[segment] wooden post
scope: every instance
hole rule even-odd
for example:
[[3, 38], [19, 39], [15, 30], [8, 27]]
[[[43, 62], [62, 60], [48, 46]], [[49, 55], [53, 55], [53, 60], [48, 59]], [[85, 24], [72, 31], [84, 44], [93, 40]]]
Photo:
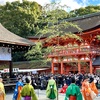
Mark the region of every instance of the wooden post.
[[84, 75], [85, 74], [87, 69], [86, 70], [86, 66], [84, 66], [84, 73], [85, 71]]
[[11, 69], [13, 69], [12, 66], [12, 61], [9, 61], [9, 75], [11, 79], [13, 70]]
[[66, 73], [68, 74], [70, 70], [70, 66], [66, 66]]
[[61, 74], [63, 74], [63, 62], [61, 58]]
[[90, 74], [94, 73], [93, 72], [92, 67], [92, 59], [90, 57]]
[[78, 58], [78, 73], [81, 73], [81, 69], [80, 62], [80, 58]]
[[54, 74], [54, 66], [53, 57], [52, 59], [52, 72], [51, 70], [52, 74]]
[[[9, 60], [9, 75], [11, 79], [12, 77], [13, 69], [12, 62], [12, 58], [10, 62]], [[12, 57], [12, 48], [11, 50], [11, 59]]]
[[96, 73], [96, 67], [94, 67], [93, 72], [94, 73]]

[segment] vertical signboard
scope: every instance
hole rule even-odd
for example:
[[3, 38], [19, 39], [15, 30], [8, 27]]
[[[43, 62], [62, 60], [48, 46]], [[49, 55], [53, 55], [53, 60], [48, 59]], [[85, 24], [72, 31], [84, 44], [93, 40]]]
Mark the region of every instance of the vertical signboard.
[[11, 57], [11, 48], [5, 47], [0, 47], [0, 61], [3, 61], [1, 60], [6, 61], [11, 61], [12, 60]]

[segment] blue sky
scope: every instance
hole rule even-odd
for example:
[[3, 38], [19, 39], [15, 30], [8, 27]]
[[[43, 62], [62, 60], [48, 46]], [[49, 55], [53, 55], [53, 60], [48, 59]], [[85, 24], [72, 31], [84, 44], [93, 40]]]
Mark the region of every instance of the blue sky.
[[[42, 6], [48, 3], [56, 1], [56, 2], [60, 2], [61, 4], [62, 5], [66, 5], [70, 7], [70, 10], [79, 9], [77, 8], [84, 7], [90, 5], [100, 5], [100, 0], [27, 0], [30, 1], [35, 1], [42, 5]], [[18, 0], [0, 0], [0, 4], [5, 4], [5, 2], [10, 1], [8, 2], [18, 1]], [[21, 3], [22, 1], [23, 0], [19, 0]]]
[[100, 0], [76, 0], [79, 4], [80, 3], [82, 2], [87, 4], [85, 5], [100, 5]]

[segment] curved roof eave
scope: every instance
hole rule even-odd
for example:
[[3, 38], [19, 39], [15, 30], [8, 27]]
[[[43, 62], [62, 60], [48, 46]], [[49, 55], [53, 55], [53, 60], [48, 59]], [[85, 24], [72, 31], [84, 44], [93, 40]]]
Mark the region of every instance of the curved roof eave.
[[[83, 32], [94, 29], [95, 28], [100, 28], [100, 12], [96, 12], [98, 13], [94, 13], [81, 16], [77, 17], [70, 18], [66, 19], [63, 19], [69, 22], [76, 23], [74, 24], [78, 25], [78, 27], [82, 29], [82, 33]], [[72, 27], [69, 27], [64, 30], [65, 32], [66, 30], [66, 33], [70, 32], [75, 33], [79, 33], [81, 32], [77, 29]], [[42, 37], [40, 38], [47, 37], [51, 34], [43, 34], [45, 35], [41, 36]], [[32, 38], [39, 38], [40, 36], [41, 35], [37, 35]], [[60, 21], [62, 21], [61, 19]]]
[[3, 43], [13, 44], [25, 46], [31, 46], [36, 44], [27, 39], [21, 37], [11, 32], [4, 27], [0, 24], [0, 42]]
[[[65, 18], [66, 21], [74, 23], [78, 25], [82, 30], [82, 31], [86, 31], [94, 28], [98, 26], [100, 27], [100, 12], [96, 13], [94, 13], [90, 14], [77, 17], [66, 19]], [[67, 33], [69, 31], [74, 33], [78, 33], [78, 30], [72, 27], [70, 27], [66, 29]]]

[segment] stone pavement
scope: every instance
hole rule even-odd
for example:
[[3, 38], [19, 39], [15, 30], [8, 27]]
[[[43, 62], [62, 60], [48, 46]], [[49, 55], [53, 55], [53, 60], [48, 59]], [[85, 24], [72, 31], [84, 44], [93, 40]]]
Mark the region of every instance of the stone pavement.
[[[36, 94], [37, 94], [38, 100], [51, 100], [47, 98], [46, 97], [46, 93], [45, 95], [46, 91], [44, 90], [37, 90], [39, 89], [35, 90]], [[11, 92], [9, 93], [7, 93], [6, 96], [6, 100], [12, 100], [13, 93]], [[58, 97], [59, 98], [55, 100], [64, 100], [65, 94], [63, 94], [59, 93]], [[96, 97], [96, 99], [94, 100], [100, 100], [100, 96]]]

